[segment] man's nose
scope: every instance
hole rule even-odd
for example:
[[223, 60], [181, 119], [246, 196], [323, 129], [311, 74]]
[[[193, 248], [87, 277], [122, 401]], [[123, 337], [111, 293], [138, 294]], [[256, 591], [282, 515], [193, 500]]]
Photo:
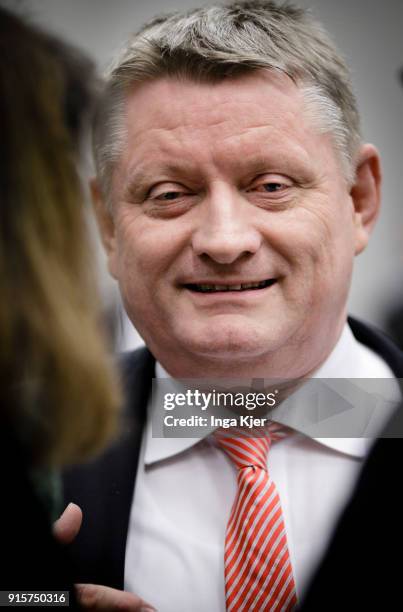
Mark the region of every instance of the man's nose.
[[221, 188], [206, 196], [200, 209], [200, 217], [192, 238], [192, 246], [195, 253], [201, 257], [205, 256], [220, 264], [231, 264], [244, 256], [256, 253], [261, 245], [261, 236], [254, 224], [254, 213], [253, 206], [246, 201], [240, 194], [229, 189]]

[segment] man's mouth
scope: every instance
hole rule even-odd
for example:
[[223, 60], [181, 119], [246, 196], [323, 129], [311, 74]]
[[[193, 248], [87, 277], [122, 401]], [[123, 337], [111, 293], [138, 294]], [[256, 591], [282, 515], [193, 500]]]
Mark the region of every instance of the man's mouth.
[[184, 285], [186, 289], [196, 292], [203, 293], [210, 293], [234, 291], [238, 292], [254, 290], [260, 290], [268, 287], [272, 285], [276, 282], [276, 279], [269, 279], [261, 281], [247, 283], [219, 284], [210, 284], [204, 283], [196, 284], [190, 283]]

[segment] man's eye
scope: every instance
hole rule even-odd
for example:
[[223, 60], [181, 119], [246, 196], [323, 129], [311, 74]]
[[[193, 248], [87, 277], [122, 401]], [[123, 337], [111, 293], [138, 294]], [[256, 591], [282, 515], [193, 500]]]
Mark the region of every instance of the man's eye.
[[286, 187], [284, 184], [274, 182], [270, 182], [268, 183], [264, 183], [264, 184], [260, 186], [267, 192], [272, 193], [280, 191]]
[[148, 199], [155, 201], [169, 202], [178, 200], [189, 193], [186, 187], [179, 184], [169, 182], [165, 182], [155, 186], [149, 191], [148, 195]]
[[292, 186], [291, 181], [287, 177], [283, 177], [279, 175], [274, 174], [260, 177], [254, 181], [248, 191], [253, 191], [262, 194], [266, 193], [273, 194], [279, 194], [284, 192]]
[[158, 200], [169, 201], [174, 200], [178, 198], [182, 195], [183, 195], [183, 192], [175, 191], [168, 191], [170, 192], [165, 192], [160, 194], [156, 196], [154, 196], [154, 199]]

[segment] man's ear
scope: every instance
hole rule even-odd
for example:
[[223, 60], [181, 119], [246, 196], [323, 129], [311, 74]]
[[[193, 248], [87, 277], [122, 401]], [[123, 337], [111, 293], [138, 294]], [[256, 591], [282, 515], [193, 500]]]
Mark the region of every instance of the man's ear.
[[109, 273], [115, 278], [117, 278], [116, 265], [116, 249], [115, 226], [112, 212], [109, 209], [103, 197], [96, 178], [90, 179], [90, 188], [93, 207], [103, 245], [107, 255]]
[[360, 149], [357, 156], [356, 175], [353, 185], [350, 192], [354, 208], [354, 219], [356, 231], [356, 239], [355, 254], [357, 255], [363, 251], [368, 243], [370, 235], [377, 219], [379, 213], [381, 196], [380, 192], [381, 182], [381, 174], [380, 157], [376, 148], [370, 144], [363, 144]]

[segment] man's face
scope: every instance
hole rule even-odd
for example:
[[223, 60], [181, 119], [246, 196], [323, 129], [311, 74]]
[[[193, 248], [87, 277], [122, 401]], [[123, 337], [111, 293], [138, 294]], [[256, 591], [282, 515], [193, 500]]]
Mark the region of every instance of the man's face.
[[258, 70], [246, 76], [211, 85], [166, 78], [135, 86], [128, 97], [126, 122], [127, 142], [114, 176], [114, 208], [112, 228], [107, 239], [110, 271], [118, 279], [127, 312], [149, 347], [171, 373], [180, 374], [168, 361], [202, 363], [208, 360], [217, 364], [265, 362], [278, 358], [291, 364], [296, 355], [307, 368], [324, 358], [336, 340], [342, 328], [354, 254], [364, 247], [358, 235], [359, 220], [330, 135], [319, 132], [306, 111], [301, 91], [285, 76]]

